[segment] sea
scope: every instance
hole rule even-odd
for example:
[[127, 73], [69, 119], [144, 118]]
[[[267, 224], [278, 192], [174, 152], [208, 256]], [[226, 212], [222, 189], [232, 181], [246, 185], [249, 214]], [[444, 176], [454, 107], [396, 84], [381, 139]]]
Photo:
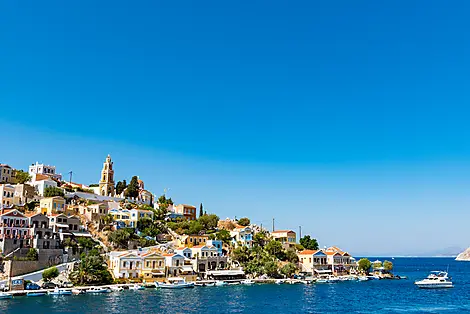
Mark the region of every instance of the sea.
[[[395, 274], [408, 277], [408, 280], [379, 280], [363, 282], [343, 282], [326, 284], [294, 285], [257, 284], [250, 286], [196, 287], [192, 289], [172, 290], [161, 290], [147, 289], [143, 291], [124, 291], [101, 295], [18, 297], [8, 300], [0, 300], [0, 313], [24, 314], [59, 313], [85, 314], [90, 313], [244, 313], [415, 313], [470, 313], [470, 262], [458, 262], [451, 258], [396, 258], [392, 260]], [[414, 285], [414, 281], [426, 277], [431, 270], [448, 270], [456, 287], [450, 289], [434, 290], [419, 289]]]

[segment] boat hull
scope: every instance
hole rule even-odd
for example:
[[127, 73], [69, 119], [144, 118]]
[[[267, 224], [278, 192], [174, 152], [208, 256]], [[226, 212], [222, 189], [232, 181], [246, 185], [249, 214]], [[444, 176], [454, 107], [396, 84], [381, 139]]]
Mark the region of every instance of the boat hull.
[[169, 284], [160, 284], [156, 287], [163, 289], [179, 289], [190, 288], [194, 288], [194, 283], [186, 283], [184, 284], [173, 284], [175, 285]]

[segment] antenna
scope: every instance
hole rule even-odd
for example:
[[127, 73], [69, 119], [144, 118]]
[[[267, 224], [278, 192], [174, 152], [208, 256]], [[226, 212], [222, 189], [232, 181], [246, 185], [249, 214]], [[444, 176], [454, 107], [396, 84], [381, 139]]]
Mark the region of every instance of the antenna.
[[70, 186], [72, 182], [72, 179], [73, 171], [71, 171], [67, 173], [71, 176], [69, 177], [70, 179], [69, 180]]
[[275, 229], [275, 218], [273, 218], [272, 221], [272, 230], [274, 233]]

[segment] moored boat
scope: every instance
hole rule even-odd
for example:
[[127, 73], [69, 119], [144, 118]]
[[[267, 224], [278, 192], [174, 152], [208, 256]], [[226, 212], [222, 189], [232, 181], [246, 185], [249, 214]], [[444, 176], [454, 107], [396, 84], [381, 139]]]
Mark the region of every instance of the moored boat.
[[244, 279], [246, 280], [243, 280], [242, 279], [241, 284], [246, 285], [253, 285], [254, 283], [255, 282], [249, 279]]
[[283, 284], [284, 282], [284, 280], [280, 279], [276, 279], [275, 282], [275, 284]]
[[428, 289], [453, 288], [453, 284], [450, 277], [449, 277], [447, 272], [439, 271], [432, 271], [430, 275], [426, 278], [422, 280], [414, 282], [419, 288]]
[[87, 290], [86, 291], [87, 294], [95, 294], [110, 293], [111, 291], [111, 289], [104, 287], [93, 287]]
[[72, 289], [72, 294], [77, 295], [85, 294], [87, 292], [83, 289]]
[[111, 286], [110, 289], [114, 292], [119, 292], [124, 290], [124, 288], [120, 286]]
[[26, 296], [31, 297], [35, 297], [42, 296], [46, 295], [46, 292], [28, 292], [26, 295]]
[[157, 287], [159, 288], [166, 289], [177, 289], [188, 288], [192, 288], [194, 287], [194, 283], [193, 282], [187, 283], [184, 278], [176, 277], [173, 278], [168, 278], [168, 282], [166, 283], [157, 283]]
[[228, 284], [226, 282], [222, 281], [216, 281], [215, 286], [219, 286], [218, 287], [222, 286], [226, 286]]
[[143, 286], [136, 284], [133, 285], [128, 288], [131, 290], [137, 291], [138, 290], [144, 290], [145, 288]]
[[53, 291], [49, 291], [48, 294], [51, 295], [57, 296], [62, 295], [72, 295], [72, 291], [58, 288], [57, 286]]
[[11, 296], [13, 295], [9, 294], [3, 292], [0, 292], [0, 300], [3, 299], [10, 299], [13, 297]]

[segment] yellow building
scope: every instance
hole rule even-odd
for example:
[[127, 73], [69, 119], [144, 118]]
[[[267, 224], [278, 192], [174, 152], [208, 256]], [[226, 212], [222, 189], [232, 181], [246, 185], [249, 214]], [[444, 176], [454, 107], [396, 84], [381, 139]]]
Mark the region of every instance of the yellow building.
[[53, 213], [61, 213], [65, 211], [65, 200], [64, 198], [59, 196], [54, 196], [56, 197], [50, 197], [44, 198], [40, 200], [40, 212], [44, 215], [50, 215]]
[[205, 245], [208, 240], [208, 236], [206, 235], [185, 235], [178, 239], [177, 242], [177, 246], [180, 247], [186, 247], [190, 248], [194, 246], [203, 245]]
[[294, 231], [290, 230], [277, 230], [279, 231], [274, 231], [271, 233], [271, 237], [275, 240], [279, 241], [284, 247], [288, 247], [295, 246], [296, 242], [296, 234]]
[[141, 276], [147, 281], [152, 281], [165, 276], [165, 258], [160, 254], [156, 252], [149, 252], [141, 255], [142, 259], [143, 259], [142, 264]]
[[195, 207], [191, 205], [183, 204], [178, 205], [174, 206], [175, 212], [175, 213], [183, 215], [185, 219], [190, 221], [195, 220], [196, 220], [196, 207]]

